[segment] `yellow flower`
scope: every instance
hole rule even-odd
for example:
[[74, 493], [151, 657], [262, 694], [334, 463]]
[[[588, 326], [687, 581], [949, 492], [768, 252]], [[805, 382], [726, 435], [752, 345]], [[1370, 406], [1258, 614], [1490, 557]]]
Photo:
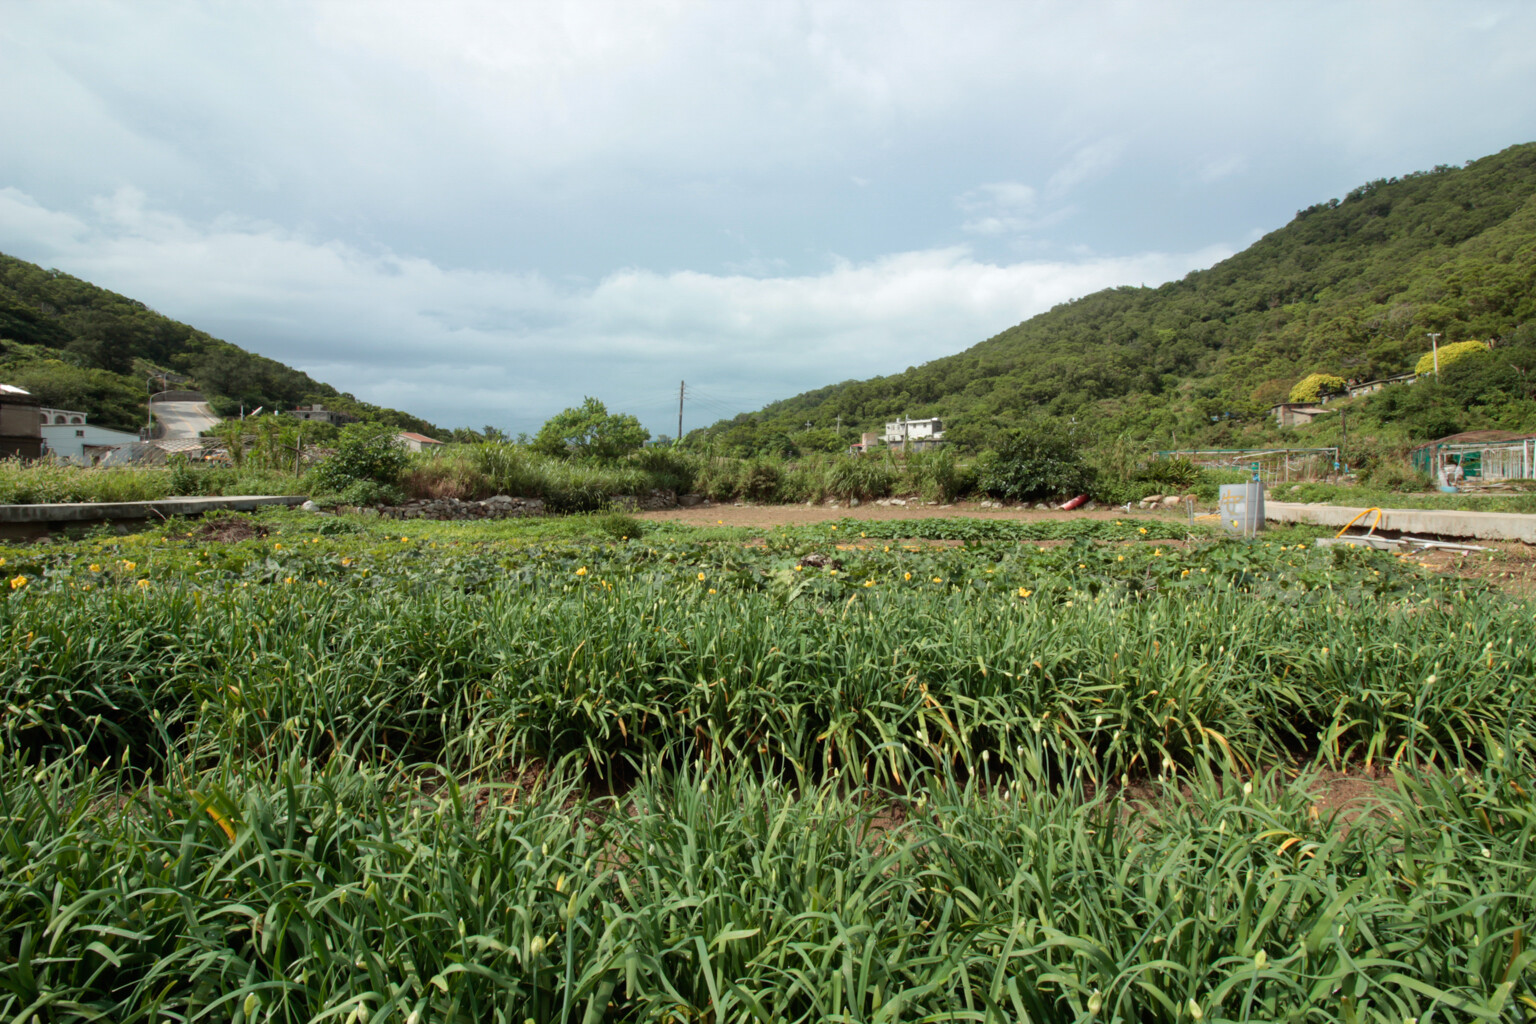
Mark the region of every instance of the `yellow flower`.
[[349, 557], [343, 557], [340, 564], [344, 567], [350, 566], [353, 562], [353, 559]]
[[[93, 573], [99, 573], [101, 569], [100, 565], [96, 563], [91, 563], [88, 567], [89, 571]], [[0, 559], [0, 564], [3, 564], [3, 559]]]
[[904, 572], [904, 580], [910, 581], [913, 575], [909, 572]]
[[405, 536], [400, 537], [401, 543], [409, 543], [409, 538]]
[[1190, 569], [1184, 569], [1181, 573], [1181, 578], [1187, 578], [1190, 574]]
[[295, 581], [293, 577], [289, 576], [284, 579], [285, 584], [291, 584]]
[[576, 570], [575, 575], [580, 576], [585, 576], [587, 573], [587, 569], [584, 565]]
[[120, 562], [120, 564], [123, 570], [129, 572], [133, 572], [136, 568], [136, 562], [124, 560]]
[[875, 581], [871, 579], [872, 580], [866, 580], [864, 584], [866, 588], [872, 587], [875, 585]]
[[1145, 527], [1138, 527], [1138, 533], [1144, 535], [1148, 532]]
[[705, 573], [701, 572], [697, 574], [697, 580], [701, 582], [706, 579]]
[[4, 557], [0, 557], [0, 567], [3, 567], [6, 563], [6, 561]]
[[327, 582], [323, 579], [318, 581], [318, 586], [323, 587], [327, 586]]
[[18, 575], [10, 580], [10, 586], [13, 591], [27, 585], [28, 579], [23, 575]]
[[723, 525], [723, 519], [717, 519], [717, 525]]
[[829, 574], [832, 575], [836, 575], [838, 571], [834, 568], [835, 569], [829, 569]]
[[936, 576], [932, 578], [932, 582], [936, 584], [942, 583], [943, 581], [941, 577]]
[[274, 550], [282, 550], [282, 543], [274, 543]]
[[141, 579], [136, 582], [136, 585], [141, 589], [148, 589], [150, 586], [150, 580], [146, 579]]
[[707, 592], [708, 594], [713, 595], [717, 593], [717, 590], [714, 588], [709, 588]]
[[1124, 561], [1124, 555], [1120, 555], [1118, 556], [1117, 557], [1117, 561]]
[[1024, 587], [1020, 587], [1018, 590], [1018, 597], [1023, 598], [1027, 598], [1032, 595], [1032, 591]]
[[1079, 563], [1079, 569], [1085, 569], [1086, 567], [1085, 563]]
[[1154, 551], [1154, 557], [1161, 557], [1163, 553], [1160, 548]]
[[797, 564], [794, 568], [794, 571], [798, 572], [803, 571], [803, 566]]

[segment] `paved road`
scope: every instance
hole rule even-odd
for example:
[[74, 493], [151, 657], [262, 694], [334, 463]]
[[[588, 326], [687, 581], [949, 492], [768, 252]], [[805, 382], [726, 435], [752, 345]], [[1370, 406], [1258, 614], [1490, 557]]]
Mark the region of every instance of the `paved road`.
[[164, 439], [196, 439], [202, 432], [215, 426], [221, 421], [206, 402], [177, 401], [173, 402], [154, 402], [152, 408], [155, 416], [165, 427]]

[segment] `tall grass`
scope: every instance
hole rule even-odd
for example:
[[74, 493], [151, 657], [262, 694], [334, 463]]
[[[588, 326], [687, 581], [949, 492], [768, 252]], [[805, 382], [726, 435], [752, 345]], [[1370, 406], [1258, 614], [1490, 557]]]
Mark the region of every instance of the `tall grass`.
[[304, 485], [289, 474], [252, 469], [200, 468], [183, 469], [180, 473], [169, 467], [86, 467], [45, 460], [26, 462], [14, 459], [0, 460], [0, 504], [40, 504], [44, 503], [152, 501], [178, 495], [291, 494], [304, 492]]

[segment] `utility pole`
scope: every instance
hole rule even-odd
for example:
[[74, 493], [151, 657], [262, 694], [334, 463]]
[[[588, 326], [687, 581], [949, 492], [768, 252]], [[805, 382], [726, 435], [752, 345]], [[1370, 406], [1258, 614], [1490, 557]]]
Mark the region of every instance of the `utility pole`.
[[680, 445], [682, 436], [683, 416], [683, 407], [685, 391], [685, 381], [680, 381], [679, 394], [678, 429], [674, 445]]
[[1437, 340], [1441, 333], [1437, 332], [1426, 335], [1431, 339], [1434, 363], [1434, 369], [1436, 378], [1438, 379], [1439, 372], [1438, 357]]

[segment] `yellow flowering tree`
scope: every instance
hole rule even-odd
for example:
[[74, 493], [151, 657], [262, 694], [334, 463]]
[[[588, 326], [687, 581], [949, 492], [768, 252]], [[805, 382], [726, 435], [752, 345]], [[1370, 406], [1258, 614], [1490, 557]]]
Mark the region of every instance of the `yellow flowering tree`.
[[[1469, 340], [1440, 345], [1438, 349], [1439, 368], [1443, 369], [1454, 362], [1471, 357], [1484, 356], [1488, 354], [1488, 348], [1483, 341]], [[1424, 354], [1418, 361], [1415, 367], [1415, 372], [1420, 375], [1431, 374], [1435, 371], [1435, 362], [1436, 354], [1433, 350]]]
[[1315, 372], [1301, 379], [1292, 389], [1289, 396], [1290, 403], [1318, 401], [1323, 395], [1339, 393], [1347, 389], [1346, 381], [1338, 376]]

